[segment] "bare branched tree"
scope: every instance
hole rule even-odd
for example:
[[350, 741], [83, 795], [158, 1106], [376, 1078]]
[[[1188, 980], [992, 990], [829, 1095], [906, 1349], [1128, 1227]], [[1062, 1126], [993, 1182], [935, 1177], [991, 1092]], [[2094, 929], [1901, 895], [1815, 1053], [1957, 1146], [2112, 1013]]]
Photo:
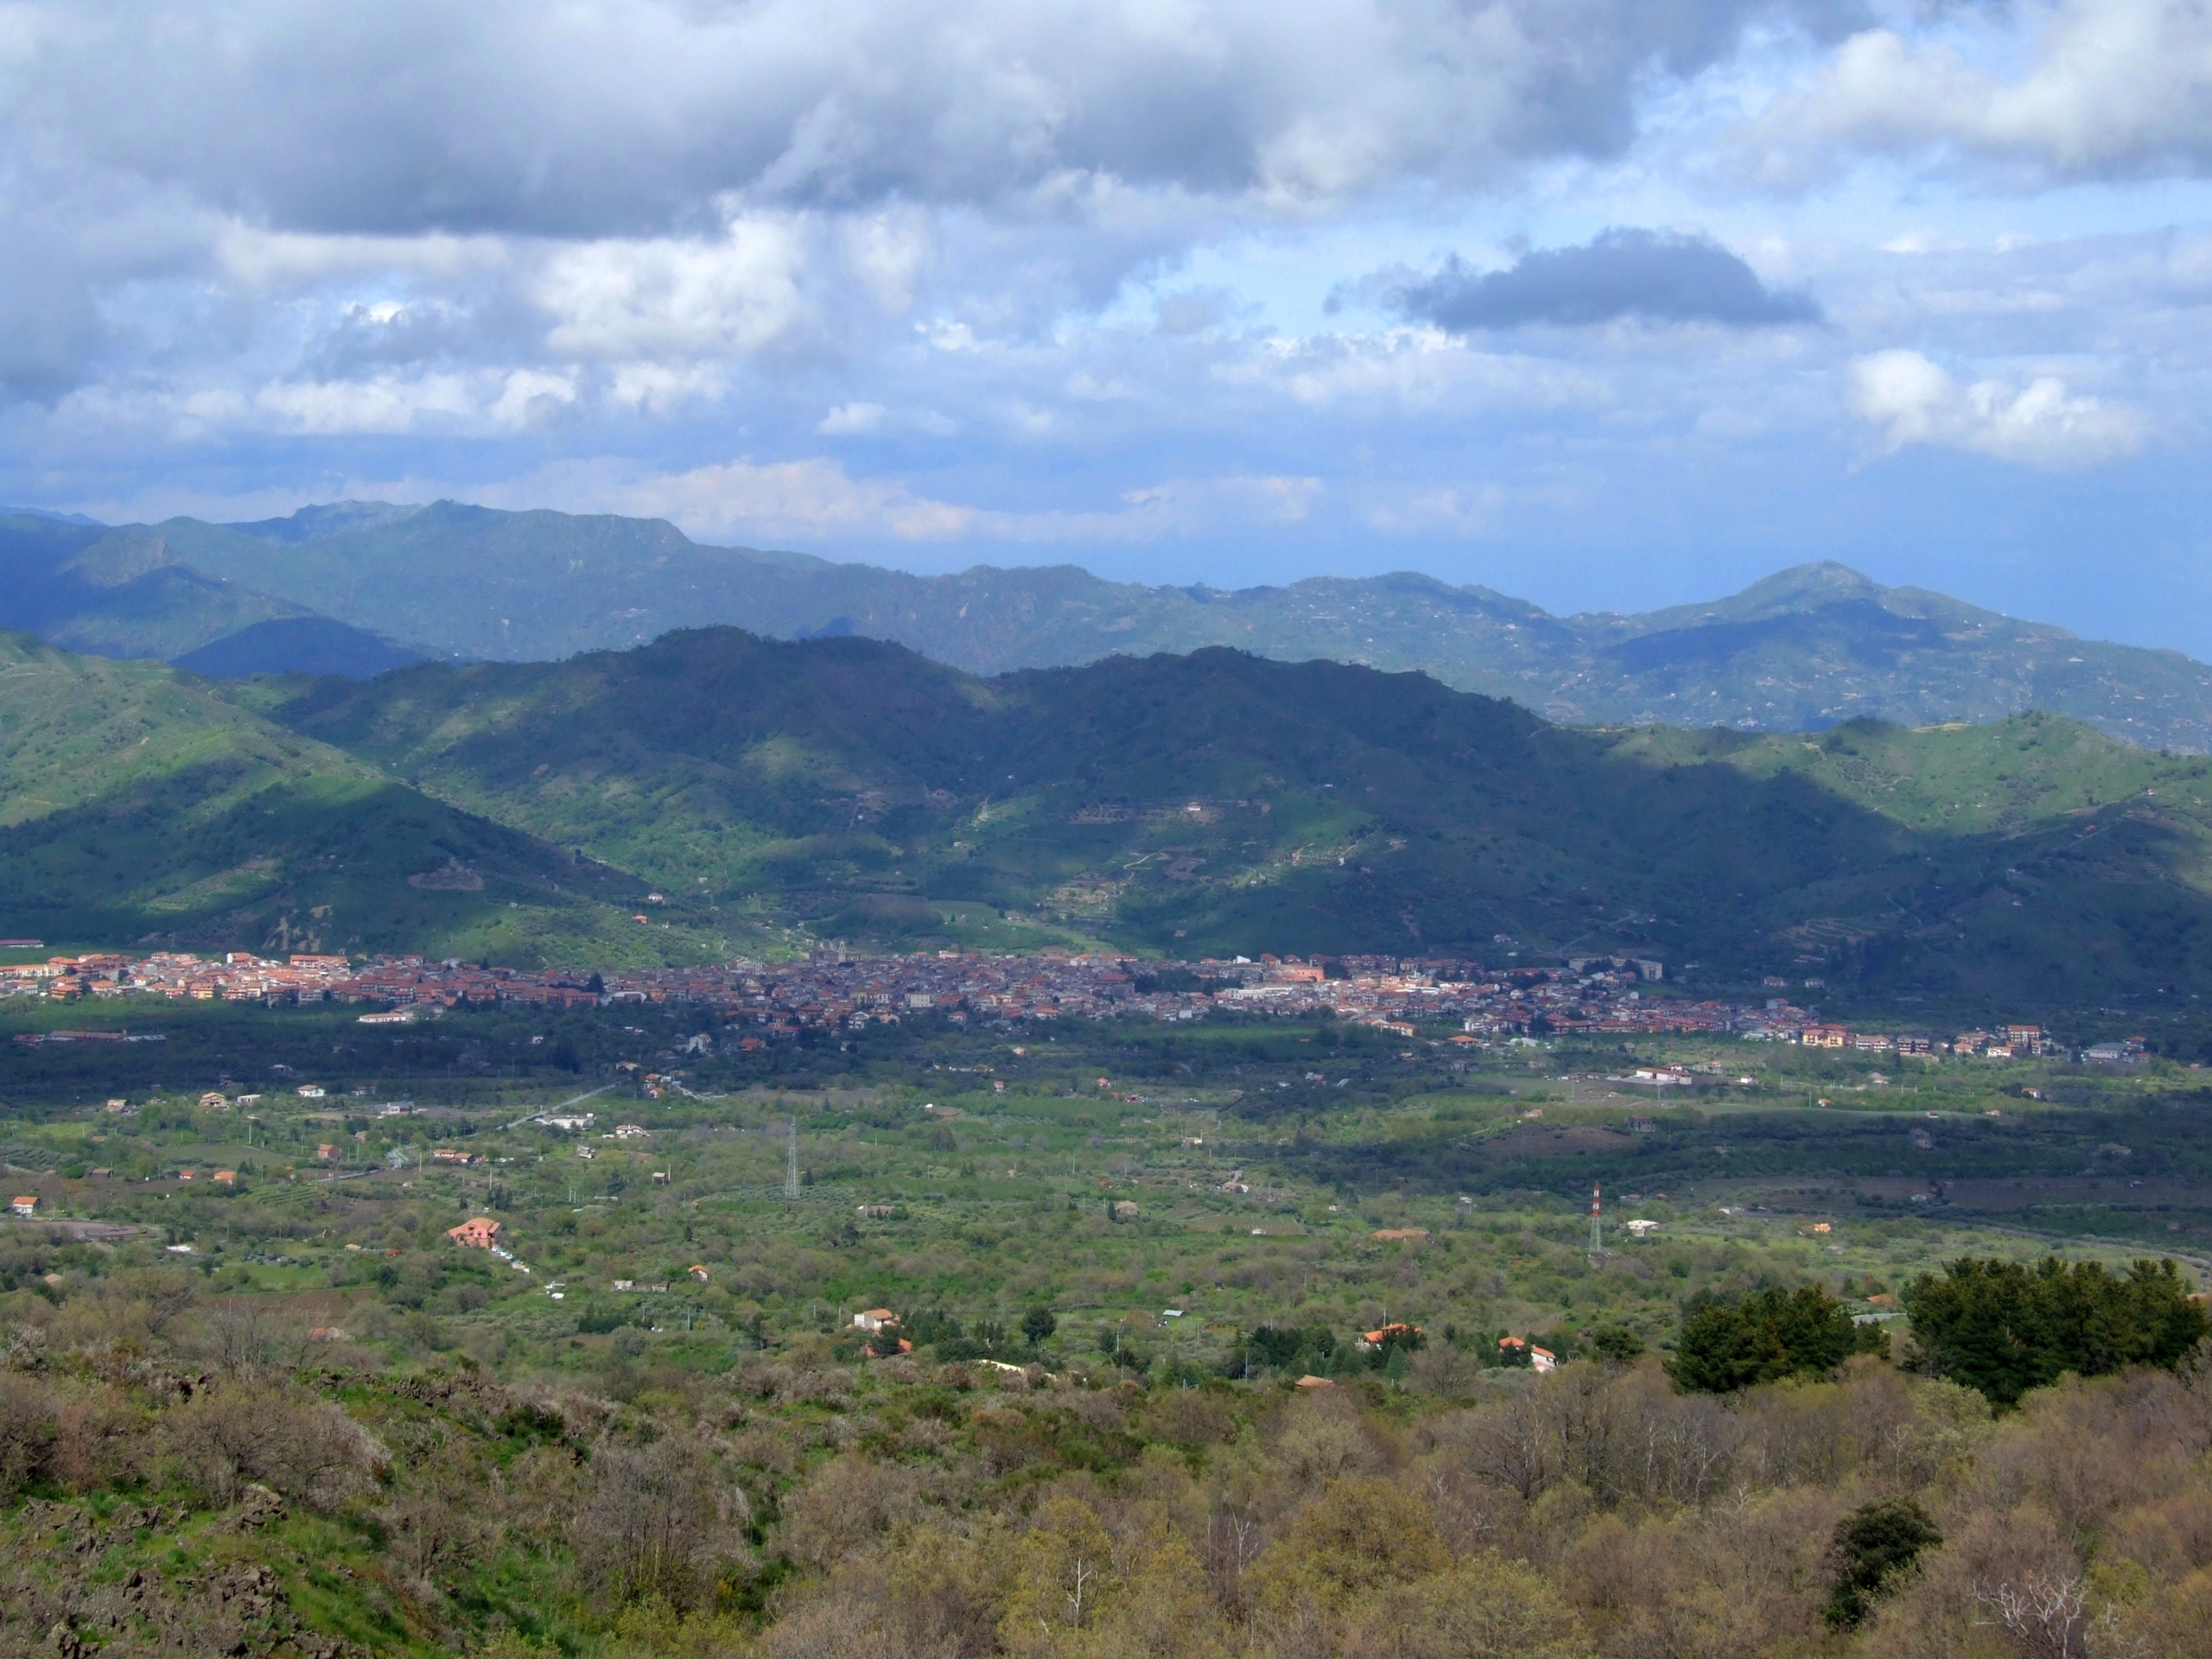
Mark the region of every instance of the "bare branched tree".
[[181, 1476], [220, 1504], [236, 1503], [249, 1484], [260, 1484], [317, 1508], [332, 1509], [370, 1481], [386, 1459], [382, 1448], [336, 1404], [303, 1397], [287, 1386], [228, 1378], [165, 1414], [161, 1426], [163, 1440]]
[[670, 1436], [642, 1447], [606, 1440], [595, 1450], [585, 1471], [587, 1496], [569, 1527], [579, 1569], [589, 1585], [622, 1598], [658, 1593], [681, 1606], [694, 1599], [717, 1560], [735, 1555], [742, 1550], [741, 1529], [750, 1516], [741, 1490], [717, 1480], [706, 1447], [686, 1436]]
[[1556, 1469], [1555, 1431], [1535, 1391], [1520, 1395], [1484, 1419], [1469, 1441], [1470, 1453], [1478, 1472], [1514, 1490], [1523, 1500], [1533, 1500], [1550, 1484]]
[[2005, 1630], [2030, 1659], [2071, 1659], [2085, 1652], [2086, 1582], [2079, 1573], [2029, 1572], [2019, 1580], [1976, 1588], [1976, 1600], [1996, 1615], [1993, 1622]]

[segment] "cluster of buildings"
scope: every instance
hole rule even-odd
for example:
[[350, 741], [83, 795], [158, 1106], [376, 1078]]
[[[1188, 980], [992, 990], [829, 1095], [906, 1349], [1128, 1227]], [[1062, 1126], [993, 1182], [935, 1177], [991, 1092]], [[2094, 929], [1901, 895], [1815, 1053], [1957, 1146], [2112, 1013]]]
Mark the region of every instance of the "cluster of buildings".
[[[1821, 1022], [1815, 1016], [1778, 1002], [1769, 1002], [1765, 1016], [1744, 1029], [1742, 1035], [1750, 1039], [1793, 1042], [1804, 1047], [1927, 1056], [1950, 1053], [1995, 1060], [2067, 1056], [2067, 1050], [2038, 1024], [2009, 1024], [1990, 1030], [1976, 1028], [1949, 1036], [1882, 1033]], [[2085, 1058], [2101, 1060], [2139, 1056], [2145, 1052], [2144, 1039], [2136, 1036], [2119, 1043], [2098, 1045], [2085, 1052]]]
[[118, 954], [57, 955], [42, 963], [0, 967], [0, 996], [30, 996], [67, 1001], [151, 995], [181, 1000], [283, 1003], [320, 1000], [354, 971], [345, 956], [296, 955], [272, 961], [243, 951], [207, 957], [188, 953], [159, 952], [138, 959]]
[[[354, 963], [341, 956], [295, 955], [276, 962], [239, 951], [207, 958], [183, 953], [82, 956], [0, 969], [0, 994], [68, 999], [136, 995], [274, 1003], [327, 1001], [372, 1006], [365, 1020], [382, 1023], [442, 1007], [531, 1006], [556, 1009], [658, 1004], [695, 1005], [738, 1029], [734, 1045], [747, 1052], [807, 1030], [860, 1030], [919, 1016], [997, 1021], [1128, 1016], [1189, 1021], [1221, 1009], [1304, 1017], [1326, 1012], [1410, 1038], [1443, 1020], [1459, 1024], [1461, 1044], [1575, 1037], [1718, 1035], [1879, 1053], [2026, 1058], [2062, 1052], [2039, 1026], [2012, 1025], [1944, 1036], [1854, 1031], [1776, 998], [1761, 1008], [1648, 995], [1666, 969], [1656, 959], [1571, 957], [1564, 968], [1489, 969], [1471, 961], [1442, 958], [1258, 957], [1157, 963], [1101, 955], [988, 956], [948, 950], [881, 957], [822, 950], [803, 961], [601, 973], [505, 969], [410, 957]], [[2139, 1039], [2093, 1050], [2091, 1058], [2130, 1058], [2143, 1052]]]

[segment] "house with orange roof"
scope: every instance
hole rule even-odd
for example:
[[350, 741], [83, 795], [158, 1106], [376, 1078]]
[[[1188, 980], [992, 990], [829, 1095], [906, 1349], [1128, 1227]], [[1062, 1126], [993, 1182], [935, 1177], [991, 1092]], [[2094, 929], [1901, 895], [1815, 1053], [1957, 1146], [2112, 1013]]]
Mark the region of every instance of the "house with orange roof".
[[1549, 1373], [1556, 1369], [1556, 1357], [1552, 1351], [1529, 1343], [1525, 1338], [1509, 1335], [1500, 1338], [1499, 1346], [1509, 1363], [1518, 1363], [1524, 1357], [1530, 1368], [1540, 1373]]
[[1423, 1334], [1421, 1327], [1402, 1322], [1392, 1322], [1372, 1331], [1363, 1332], [1356, 1345], [1362, 1351], [1376, 1351], [1394, 1342], [1401, 1345], [1410, 1345]]
[[454, 1228], [448, 1230], [447, 1236], [461, 1246], [489, 1249], [495, 1244], [502, 1225], [496, 1220], [481, 1217], [472, 1218]]

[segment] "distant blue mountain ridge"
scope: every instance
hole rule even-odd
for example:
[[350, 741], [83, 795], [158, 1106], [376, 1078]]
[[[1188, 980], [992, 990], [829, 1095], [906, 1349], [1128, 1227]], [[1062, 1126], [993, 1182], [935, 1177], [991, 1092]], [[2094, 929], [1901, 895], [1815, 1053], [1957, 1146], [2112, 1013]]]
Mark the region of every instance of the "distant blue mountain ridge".
[[[2063, 714], [2140, 747], [2212, 753], [2212, 669], [2180, 653], [2083, 639], [2062, 627], [2004, 616], [1923, 588], [1885, 587], [1838, 563], [1798, 565], [1723, 599], [1636, 614], [1554, 615], [1510, 594], [1409, 572], [1230, 590], [1112, 582], [1072, 565], [974, 569], [935, 577], [791, 552], [702, 545], [664, 520], [489, 509], [448, 500], [417, 505], [344, 500], [252, 523], [223, 524], [188, 518], [111, 528], [50, 512], [0, 516], [0, 622], [80, 651], [207, 664], [204, 671], [315, 672], [361, 677], [395, 660], [547, 661], [642, 644], [672, 630], [734, 623], [772, 638], [873, 637], [898, 642], [944, 664], [983, 675], [1227, 645], [1280, 661], [1332, 660], [1429, 674], [1449, 687], [1513, 699], [1555, 723], [1808, 732], [1866, 717], [1910, 726], [1993, 721], [2033, 709]], [[262, 625], [314, 618], [348, 631]]]

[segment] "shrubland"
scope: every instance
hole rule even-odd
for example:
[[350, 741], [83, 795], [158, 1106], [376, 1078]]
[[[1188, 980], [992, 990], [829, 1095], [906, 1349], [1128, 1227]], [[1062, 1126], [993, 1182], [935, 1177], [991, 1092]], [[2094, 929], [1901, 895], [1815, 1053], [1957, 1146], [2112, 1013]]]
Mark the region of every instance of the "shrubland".
[[2175, 1366], [2060, 1379], [1999, 1411], [1978, 1391], [1859, 1354], [1827, 1372], [1717, 1395], [1679, 1392], [1656, 1359], [1572, 1362], [1550, 1376], [1470, 1366], [1440, 1344], [1423, 1350], [1404, 1376], [1153, 1386], [1109, 1370], [836, 1359], [826, 1340], [799, 1338], [717, 1370], [646, 1362], [621, 1383], [446, 1353], [398, 1365], [353, 1344], [315, 1344], [169, 1268], [45, 1277], [5, 1298], [6, 1368], [0, 1371], [0, 1491], [12, 1548], [0, 1573], [0, 1639], [10, 1651], [493, 1652], [504, 1656], [1156, 1655], [2191, 1654], [2212, 1640], [2212, 1370], [2198, 1350]]

